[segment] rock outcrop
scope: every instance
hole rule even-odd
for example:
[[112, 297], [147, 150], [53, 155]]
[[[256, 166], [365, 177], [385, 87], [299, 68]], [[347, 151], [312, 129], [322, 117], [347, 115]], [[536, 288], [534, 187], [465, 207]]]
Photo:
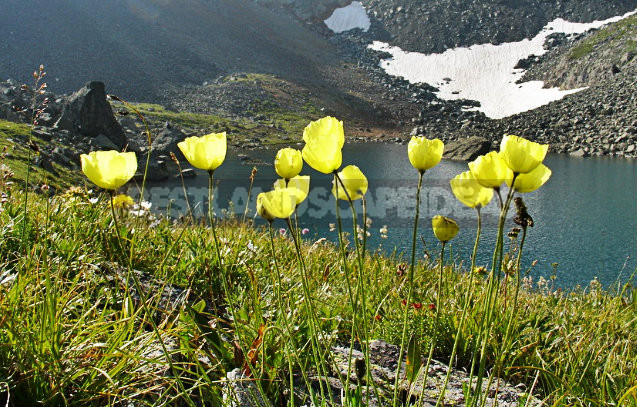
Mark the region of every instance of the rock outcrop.
[[456, 160], [471, 161], [481, 155], [488, 153], [492, 148], [492, 142], [483, 137], [474, 136], [464, 139], [453, 141], [445, 146], [444, 157], [450, 159]]
[[[54, 125], [57, 129], [75, 132], [87, 137], [97, 139], [102, 147], [111, 147], [115, 146], [121, 149], [127, 145], [127, 140], [124, 131], [115, 118], [110, 105], [107, 100], [104, 82], [94, 81], [86, 84], [86, 86], [73, 94], [64, 105], [61, 116]], [[110, 146], [108, 141], [113, 142]]]

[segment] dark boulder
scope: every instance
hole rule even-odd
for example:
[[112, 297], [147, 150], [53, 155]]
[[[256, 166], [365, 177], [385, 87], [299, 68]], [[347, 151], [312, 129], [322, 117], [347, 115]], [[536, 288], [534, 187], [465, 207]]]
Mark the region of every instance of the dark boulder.
[[124, 148], [127, 144], [127, 139], [124, 131], [115, 118], [110, 105], [107, 100], [104, 82], [94, 81], [87, 83], [87, 85], [70, 96], [68, 100], [65, 104], [61, 116], [55, 125], [58, 129], [76, 132], [88, 137], [96, 138], [101, 134], [105, 136], [116, 145], [120, 149]]
[[473, 136], [468, 138], [455, 141], [448, 143], [445, 147], [444, 157], [450, 159], [456, 160], [471, 161], [479, 156], [487, 153], [491, 150], [492, 146], [491, 142], [486, 138], [475, 136]]

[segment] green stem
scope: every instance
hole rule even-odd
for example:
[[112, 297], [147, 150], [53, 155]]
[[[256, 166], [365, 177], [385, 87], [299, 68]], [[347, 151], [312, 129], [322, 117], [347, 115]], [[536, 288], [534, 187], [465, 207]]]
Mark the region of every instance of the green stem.
[[[491, 280], [488, 289], [486, 305], [486, 310], [481, 328], [482, 342], [476, 389], [477, 395], [482, 392], [481, 388], [486, 364], [486, 350], [488, 341], [492, 327], [491, 325], [493, 314], [497, 301], [497, 292], [499, 287], [502, 263], [503, 237], [504, 226], [510, 205], [513, 199], [515, 190], [512, 186], [509, 190], [505, 203], [501, 210], [498, 227], [498, 232], [492, 262]], [[477, 400], [472, 398], [470, 406], [476, 406]], [[518, 174], [514, 174], [511, 184], [513, 186]], [[487, 393], [485, 391], [485, 398]]]
[[[345, 245], [343, 237], [343, 230], [338, 199], [340, 179], [336, 170], [334, 171], [335, 199], [335, 206], [337, 221], [338, 231], [339, 247], [341, 255], [349, 299], [352, 307], [352, 324], [350, 336], [350, 347], [348, 357], [348, 362], [347, 375], [345, 387], [345, 394], [347, 400], [349, 397], [349, 388], [352, 366], [352, 357], [357, 328], [358, 294], [355, 297], [352, 288], [350, 278], [350, 272]], [[346, 194], [348, 192], [344, 189]]]
[[[321, 376], [327, 378], [327, 370], [320, 348], [320, 343], [327, 343], [327, 341], [322, 341], [319, 337], [319, 323], [312, 300], [308, 282], [309, 278], [301, 253], [301, 247], [295, 230], [294, 229], [290, 218], [286, 218], [286, 222], [291, 233], [295, 247], [298, 262], [302, 275], [302, 286], [306, 301], [305, 300], [306, 312], [310, 322], [309, 326], [311, 331], [311, 342], [313, 349], [314, 357], [317, 361], [317, 368], [319, 375], [319, 381], [321, 397], [325, 401], [325, 391]], [[328, 388], [327, 392], [332, 402], [332, 393]]]
[[419, 401], [419, 406], [422, 405], [423, 394], [425, 390], [428, 378], [429, 367], [432, 359], [434, 350], [437, 343], [437, 339], [439, 328], [440, 311], [441, 307], [443, 275], [444, 271], [444, 255], [445, 247], [447, 242], [442, 242], [442, 246], [441, 250], [440, 259], [439, 276], [437, 290], [437, 294], [436, 309], [434, 323], [434, 332], [431, 341], [427, 359], [423, 372], [424, 376]]
[[[209, 178], [208, 211], [209, 220], [211, 227], [217, 259], [219, 267], [219, 272], [221, 279], [223, 288], [226, 298], [227, 305], [231, 315], [232, 320], [235, 325], [233, 330], [236, 336], [243, 355], [248, 355], [244, 347], [244, 342], [238, 324], [239, 320], [237, 316], [231, 299], [229, 286], [224, 268], [223, 258], [221, 254], [219, 242], [217, 235], [213, 209], [214, 185], [214, 170], [208, 170]], [[260, 380], [255, 380], [254, 382], [261, 394], [265, 395]], [[212, 274], [210, 269], [209, 277], [212, 281]]]
[[[126, 289], [128, 292], [129, 279], [131, 275], [140, 300], [144, 313], [148, 318], [147, 320], [151, 325], [166, 358], [166, 360], [177, 382], [177, 384], [181, 392], [186, 395], [186, 401], [189, 405], [194, 407], [195, 404], [186, 391], [178, 372], [172, 361], [172, 358], [165, 344], [158, 327], [153, 317], [150, 312], [147, 299], [140, 282], [136, 274], [133, 270], [131, 261], [128, 259], [127, 269], [128, 275], [126, 282]], [[111, 211], [115, 227], [119, 245], [122, 254], [126, 258], [122, 244], [122, 240], [120, 232], [119, 225], [114, 207], [113, 200], [114, 190], [109, 190]]]
[[[295, 350], [298, 349], [294, 336], [287, 317], [287, 306], [284, 305], [281, 294], [282, 283], [280, 269], [276, 255], [276, 252], [274, 244], [274, 233], [272, 229], [272, 223], [268, 221], [268, 228], [272, 255], [275, 267], [275, 275], [276, 279], [275, 288], [277, 299], [284, 324], [289, 343], [285, 350], [288, 352], [288, 362], [290, 386], [290, 394], [294, 395], [294, 372], [292, 362], [292, 354], [296, 357], [297, 362], [301, 368], [301, 373], [307, 388], [313, 394], [313, 390], [306, 375], [306, 371], [302, 365]], [[293, 405], [293, 397], [290, 399]]]
[[196, 224], [195, 223], [194, 217], [191, 205], [190, 204], [185, 185], [185, 181], [183, 175], [182, 169], [179, 161], [178, 161], [175, 156], [175, 161], [178, 167], [180, 178], [185, 200], [188, 210], [192, 225]]
[[[477, 230], [471, 261], [469, 291], [469, 296], [464, 305], [460, 322], [457, 330], [451, 355], [448, 366], [448, 370], [442, 390], [437, 401], [436, 406], [440, 406], [443, 402], [445, 393], [447, 388], [452, 370], [452, 366], [455, 358], [457, 349], [464, 324], [468, 307], [473, 298], [473, 286], [475, 273], [474, 273], [477, 251], [479, 243], [481, 231], [481, 217], [480, 206], [476, 207], [477, 215]], [[469, 383], [471, 383], [471, 378], [472, 372], [470, 372], [470, 378]]]
[[[504, 339], [502, 343], [502, 352], [496, 363], [496, 376], [499, 377], [505, 356], [508, 352], [510, 335], [511, 335], [517, 314], [518, 297], [520, 285], [520, 264], [527, 231], [527, 227], [523, 225], [522, 228], [522, 235], [518, 255], [516, 261], [516, 287], [514, 295], [513, 307], [507, 325], [507, 327]], [[491, 383], [492, 379], [490, 378], [489, 386]], [[497, 396], [497, 389], [496, 391], [496, 398]]]
[[408, 277], [408, 287], [407, 304], [403, 313], [401, 341], [398, 362], [395, 374], [393, 401], [393, 407], [398, 407], [398, 393], [401, 367], [404, 354], [404, 349], [407, 331], [407, 321], [409, 306], [412, 297], [413, 291], [414, 274], [416, 251], [416, 245], [418, 226], [420, 207], [420, 195], [425, 171], [419, 171], [419, 177], [416, 198], [415, 218], [412, 236], [411, 258], [411, 262]]
[[[375, 381], [371, 378], [371, 370], [369, 354], [369, 332], [367, 320], [366, 298], [363, 292], [364, 275], [363, 275], [365, 251], [367, 226], [366, 225], [366, 204], [363, 196], [363, 245], [362, 249], [357, 234], [358, 229], [357, 220], [357, 215], [354, 204], [340, 176], [336, 172], [336, 185], [340, 184], [347, 196], [351, 211], [353, 220], [353, 232], [357, 254], [358, 263], [358, 273], [356, 294], [356, 298], [360, 298], [363, 318], [362, 327], [363, 339], [362, 348], [365, 359], [367, 382], [371, 383], [378, 400], [379, 394]], [[350, 362], [349, 366], [351, 366], [351, 353], [350, 356]], [[350, 350], [353, 351], [351, 343]]]

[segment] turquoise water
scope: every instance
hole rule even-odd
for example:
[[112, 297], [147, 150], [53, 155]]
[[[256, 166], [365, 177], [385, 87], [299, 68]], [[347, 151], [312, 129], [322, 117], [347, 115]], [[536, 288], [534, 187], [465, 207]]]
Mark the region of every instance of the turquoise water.
[[[537, 191], [521, 194], [536, 225], [529, 230], [524, 250], [524, 267], [530, 268], [529, 275], [536, 280], [541, 276], [547, 277], [557, 270], [556, 285], [567, 288], [588, 284], [595, 277], [607, 287], [618, 281], [625, 281], [637, 266], [637, 161], [611, 158], [575, 158], [559, 155], [549, 155], [544, 162], [554, 172], [549, 182]], [[369, 144], [347, 144], [343, 151], [343, 165], [358, 165], [369, 179], [370, 188], [367, 194], [368, 213], [373, 222], [370, 229], [369, 248], [390, 252], [395, 248], [409, 259], [418, 173], [410, 165], [406, 155], [406, 145]], [[474, 242], [476, 221], [475, 210], [464, 207], [452, 196], [448, 180], [468, 168], [465, 162], [444, 161], [426, 173], [422, 194], [419, 248], [418, 255], [437, 255], [440, 248], [430, 229], [430, 218], [437, 214], [449, 216], [457, 220], [461, 228], [458, 237], [451, 242], [455, 261], [468, 261]], [[305, 237], [336, 239], [336, 232], [330, 232], [330, 224], [335, 222], [334, 200], [330, 193], [331, 177], [317, 172], [305, 165], [302, 173], [312, 176], [311, 191], [307, 201], [299, 207], [300, 225], [310, 231]], [[219, 182], [215, 202], [215, 211], [220, 217], [230, 212], [243, 214], [252, 166], [242, 163], [235, 154], [231, 153], [214, 175]], [[149, 197], [158, 211], [171, 205], [173, 216], [186, 211], [180, 181], [172, 180], [167, 182], [149, 185]], [[489, 265], [496, 233], [498, 210], [495, 198], [483, 211], [483, 233], [478, 260], [479, 265]], [[247, 154], [266, 163], [259, 166], [250, 205], [253, 209], [256, 193], [269, 189], [276, 176], [272, 163], [276, 150], [264, 150]], [[207, 198], [207, 174], [202, 172], [196, 177], [186, 181], [190, 200], [199, 212], [204, 211]], [[348, 208], [343, 202], [342, 214], [349, 217], [343, 224], [351, 230], [351, 219]], [[381, 239], [378, 229], [387, 224], [387, 239]], [[507, 229], [513, 228], [512, 211], [507, 222]], [[277, 221], [277, 227], [284, 227], [283, 221]], [[356, 211], [362, 212], [359, 200]]]

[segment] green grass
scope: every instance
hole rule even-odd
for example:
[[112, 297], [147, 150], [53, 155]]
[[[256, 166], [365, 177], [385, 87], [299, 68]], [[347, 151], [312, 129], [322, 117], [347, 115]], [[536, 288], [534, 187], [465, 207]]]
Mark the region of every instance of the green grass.
[[[569, 59], [576, 60], [590, 54], [597, 46], [610, 40], [613, 42], [626, 41], [622, 48], [622, 52], [634, 52], [636, 42], [632, 39], [627, 39], [628, 36], [637, 34], [637, 16], [631, 16], [609, 26], [599, 30], [572, 48], [569, 54]], [[608, 43], [603, 46], [610, 46]]]
[[[29, 125], [12, 122], [0, 119], [0, 151], [4, 157], [0, 160], [0, 164], [5, 163], [15, 175], [14, 180], [23, 182], [26, 177], [27, 167], [29, 156], [32, 160], [36, 158], [37, 153], [33, 151], [29, 152], [27, 145], [29, 139], [30, 129]], [[55, 174], [49, 172], [38, 166], [31, 165], [30, 185], [38, 185], [46, 184], [57, 189], [61, 189], [80, 182], [81, 178], [81, 174], [60, 165], [54, 164]], [[47, 141], [37, 136], [33, 135], [31, 140], [41, 149], [50, 149], [54, 147], [51, 141]]]
[[[241, 350], [256, 349], [250, 371], [267, 399], [280, 406], [286, 396], [291, 365], [294, 375], [315, 370], [309, 349], [309, 329], [294, 248], [289, 238], [277, 236], [274, 240], [283, 283], [277, 285], [267, 230], [231, 219], [219, 224], [224, 266], [218, 263], [208, 227], [134, 216], [127, 210], [119, 210], [122, 251], [104, 195], [96, 204], [82, 188], [51, 197], [29, 194], [27, 222], [22, 221], [23, 195], [16, 186], [1, 185], [8, 198], [0, 213], [0, 364], [0, 398], [9, 395], [12, 405], [158, 405], [223, 405], [221, 380], [235, 367], [245, 367]], [[544, 405], [571, 406], [615, 406], [622, 397], [623, 406], [637, 405], [637, 368], [637, 302], [634, 285], [628, 285], [622, 295], [601, 290], [597, 284], [569, 293], [551, 290], [550, 283], [529, 284], [521, 291], [516, 333], [505, 355], [504, 376], [515, 383], [536, 384], [534, 392]], [[335, 343], [349, 343], [352, 313], [337, 249], [331, 244], [307, 240], [301, 250], [308, 269], [308, 284], [322, 331], [328, 333], [324, 349]], [[353, 285], [361, 277], [368, 311], [369, 337], [400, 343], [402, 300], [407, 297], [406, 274], [397, 272], [404, 258], [368, 254], [360, 277], [352, 273]], [[450, 264], [444, 269], [439, 337], [434, 357], [444, 361], [448, 358], [464, 302], [469, 298], [469, 276], [457, 265]], [[476, 284], [466, 327], [461, 331], [457, 368], [468, 368], [487, 283]], [[419, 263], [416, 269], [414, 301], [429, 304], [436, 297], [436, 263]], [[424, 350], [431, 339], [432, 312], [426, 306], [421, 309], [409, 308], [409, 331], [421, 337]], [[128, 252], [134, 269], [156, 280], [144, 305], [131, 293], [134, 283], [126, 284]], [[496, 317], [487, 348], [489, 365], [500, 348], [508, 314], [506, 306]], [[158, 294], [164, 284], [187, 289], [187, 302], [173, 307], [162, 302]], [[288, 363], [286, 347], [289, 343], [281, 312], [285, 312], [294, 329], [295, 357]], [[499, 290], [502, 305], [510, 303], [514, 285], [505, 279]], [[223, 270], [231, 283], [229, 292], [223, 291], [218, 274]], [[278, 286], [285, 308], [281, 309], [275, 292]], [[159, 333], [167, 350], [162, 350]]]

